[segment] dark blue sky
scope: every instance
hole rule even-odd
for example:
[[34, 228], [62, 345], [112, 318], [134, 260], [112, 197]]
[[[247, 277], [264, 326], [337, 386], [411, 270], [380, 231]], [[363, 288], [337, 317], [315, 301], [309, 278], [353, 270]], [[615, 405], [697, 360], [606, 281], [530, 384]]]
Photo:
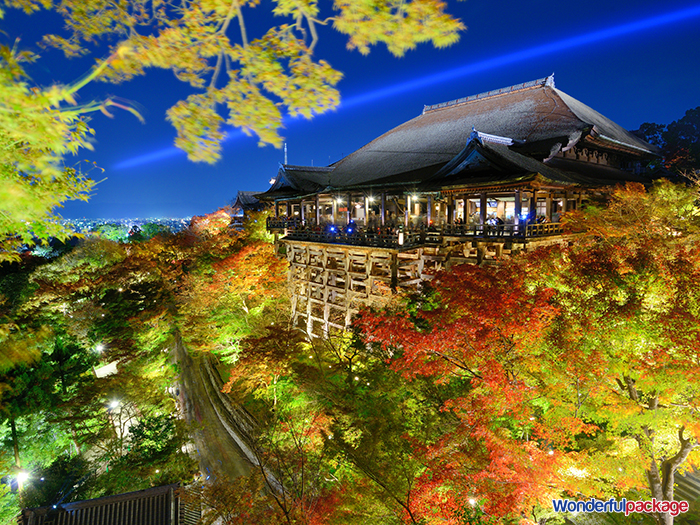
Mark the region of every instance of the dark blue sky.
[[[636, 129], [643, 122], [667, 123], [682, 117], [686, 110], [700, 105], [700, 1], [665, 0], [592, 0], [570, 3], [542, 0], [490, 2], [470, 0], [448, 3], [448, 11], [461, 18], [468, 27], [457, 44], [441, 51], [425, 45], [398, 60], [382, 48], [376, 48], [367, 56], [345, 50], [345, 38], [325, 28], [316, 53], [346, 75], [339, 85], [343, 100], [337, 111], [308, 120], [289, 120], [283, 133], [287, 140], [289, 164], [326, 165], [345, 156], [391, 128], [421, 113], [424, 104], [437, 103], [554, 74], [557, 87], [627, 128]], [[103, 180], [88, 203], [68, 203], [60, 213], [67, 218], [175, 217], [207, 213], [230, 202], [238, 190], [265, 191], [285, 154], [271, 147], [259, 148], [256, 140], [234, 131], [225, 146], [223, 158], [215, 167], [192, 163], [171, 146], [175, 132], [164, 119], [166, 109], [189, 92], [168, 72], [153, 70], [145, 77], [126, 84], [90, 86], [82, 96], [90, 98], [112, 94], [138, 103], [147, 122], [143, 125], [126, 112], [117, 112], [113, 120], [98, 114], [91, 122], [96, 131], [95, 151], [80, 156], [104, 167]], [[42, 83], [73, 80], [90, 66], [86, 61], [67, 63], [55, 52], [43, 52], [44, 58], [32, 69], [33, 78]], [[22, 33], [24, 46], [28, 46], [47, 17], [31, 18], [11, 14], [1, 25], [11, 39]], [[269, 9], [270, 0], [263, 0], [257, 10]]]

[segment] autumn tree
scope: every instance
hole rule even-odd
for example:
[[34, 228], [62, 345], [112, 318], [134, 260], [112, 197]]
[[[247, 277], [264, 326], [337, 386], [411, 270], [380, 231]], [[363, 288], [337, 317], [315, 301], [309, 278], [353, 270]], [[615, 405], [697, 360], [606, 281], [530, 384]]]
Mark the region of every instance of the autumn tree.
[[305, 523], [362, 523], [379, 518], [384, 523], [420, 523], [424, 520], [450, 520], [455, 513], [458, 494], [442, 475], [455, 465], [444, 466], [432, 453], [430, 445], [455, 426], [456, 420], [449, 412], [441, 412], [442, 399], [465, 386], [452, 383], [435, 387], [430, 381], [407, 382], [385, 362], [387, 354], [368, 351], [364, 344], [352, 334], [332, 336], [307, 342], [299, 330], [275, 325], [269, 327], [266, 336], [243, 340], [226, 391], [255, 414], [258, 423], [254, 448], [271, 497], [285, 516], [295, 517]]
[[435, 506], [437, 495], [448, 496], [455, 512], [465, 496], [483, 502], [487, 513], [501, 517], [516, 515], [552, 497], [551, 484], [555, 476], [556, 458], [551, 455], [548, 444], [533, 437], [537, 394], [528, 380], [529, 373], [541, 367], [534, 349], [556, 312], [550, 303], [551, 292], [527, 287], [527, 267], [515, 264], [496, 268], [487, 268], [465, 265], [439, 275], [423, 293], [406, 304], [381, 312], [365, 312], [358, 321], [364, 340], [388, 353], [390, 366], [408, 381], [429, 381], [436, 390], [451, 385], [436, 401], [439, 410], [450, 414], [455, 419], [442, 433], [425, 443], [423, 455], [429, 459], [423, 490]]
[[[675, 473], [697, 463], [700, 434], [700, 420], [695, 409], [698, 399], [695, 382], [700, 370], [698, 363], [700, 261], [698, 247], [700, 220], [697, 188], [660, 181], [649, 190], [635, 183], [616, 189], [607, 206], [569, 215], [568, 224], [584, 236], [562, 252], [553, 252], [537, 262], [542, 269], [542, 282], [556, 290], [553, 301], [562, 310], [550, 332], [548, 356], [561, 383], [550, 382], [549, 396], [555, 406], [566, 407], [570, 415], [595, 427], [597, 445], [587, 450], [593, 462], [582, 470], [583, 483], [602, 483], [611, 479], [637, 487], [646, 485], [652, 496], [660, 500], [673, 500]], [[668, 514], [655, 517], [659, 523], [671, 523], [674, 519]]]
[[[387, 364], [388, 355], [375, 350], [370, 353], [360, 340], [355, 338], [344, 344], [324, 342], [323, 346], [333, 346], [326, 355], [318, 351], [319, 342], [315, 343], [316, 366], [299, 365], [300, 373], [311, 389], [323, 400], [332, 419], [328, 447], [339, 463], [337, 478], [351, 490], [363, 505], [353, 509], [356, 517], [370, 518], [382, 514], [384, 523], [452, 523], [460, 488], [449, 482], [449, 472], [455, 465], [450, 461], [445, 462], [434, 454], [432, 444], [455, 429], [457, 421], [451, 413], [442, 410], [441, 400], [456, 391], [466, 390], [468, 386], [458, 380], [436, 385], [420, 377], [409, 382]], [[472, 448], [466, 441], [463, 448]]]
[[[284, 306], [288, 301], [286, 287], [286, 263], [274, 256], [272, 244], [260, 239], [257, 227], [250, 226], [246, 231], [226, 229], [212, 233], [203, 230], [193, 251], [192, 263], [183, 279], [181, 292], [177, 295], [180, 324], [184, 340], [194, 350], [214, 352], [227, 362], [236, 361], [240, 348], [240, 341], [246, 337], [263, 336], [267, 323], [286, 323]], [[262, 218], [259, 225], [265, 225]]]
[[185, 504], [202, 509], [202, 516], [198, 524], [203, 525], [212, 525], [218, 523], [225, 525], [246, 525], [252, 523], [263, 525], [282, 522], [283, 517], [266, 491], [262, 477], [259, 472], [253, 471], [250, 475], [229, 479], [216, 472], [200, 486], [196, 486], [180, 489], [180, 496]]

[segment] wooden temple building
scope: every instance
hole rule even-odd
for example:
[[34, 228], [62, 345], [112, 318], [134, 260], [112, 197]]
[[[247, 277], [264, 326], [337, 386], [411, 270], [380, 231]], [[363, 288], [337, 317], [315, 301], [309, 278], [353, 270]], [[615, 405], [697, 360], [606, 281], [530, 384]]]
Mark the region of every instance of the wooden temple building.
[[201, 513], [200, 508], [181, 501], [179, 485], [167, 485], [138, 491], [88, 500], [59, 504], [46, 507], [23, 509], [18, 521], [18, 525], [195, 525], [200, 521]]
[[267, 228], [276, 235], [278, 252], [289, 260], [295, 320], [313, 336], [334, 328], [344, 329], [359, 307], [383, 300], [387, 288], [416, 285], [433, 271], [464, 263], [487, 264], [515, 252], [562, 240], [560, 218], [592, 197], [626, 181], [651, 182], [645, 166], [658, 155], [657, 149], [556, 87], [552, 76], [423, 108], [421, 115], [396, 127], [341, 160], [326, 167], [281, 165], [271, 187], [257, 197], [274, 205], [274, 215], [269, 218]]

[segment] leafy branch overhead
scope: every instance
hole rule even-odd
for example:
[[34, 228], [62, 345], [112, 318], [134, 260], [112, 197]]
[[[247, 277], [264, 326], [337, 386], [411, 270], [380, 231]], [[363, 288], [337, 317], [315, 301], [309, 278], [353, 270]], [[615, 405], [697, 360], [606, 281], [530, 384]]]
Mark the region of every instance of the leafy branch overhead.
[[87, 200], [93, 183], [77, 170], [62, 167], [62, 155], [74, 153], [81, 147], [89, 147], [89, 136], [93, 133], [81, 117], [82, 111], [78, 109], [63, 109], [61, 104], [72, 101], [73, 87], [54, 86], [45, 90], [33, 89], [25, 82], [23, 64], [33, 59], [32, 55], [18, 52], [5, 46], [0, 46], [0, 90], [3, 94], [0, 107], [0, 261], [16, 258], [15, 249], [23, 243], [28, 243], [35, 239], [47, 240], [52, 237], [68, 237], [69, 231], [60, 224], [53, 210], [65, 200], [77, 199]]
[[[88, 200], [95, 183], [78, 166], [68, 167], [63, 164], [64, 156], [77, 154], [81, 149], [92, 149], [90, 140], [94, 132], [87, 123], [87, 117], [91, 112], [101, 111], [108, 114], [108, 108], [116, 106], [131, 112], [141, 119], [136, 111], [112, 99], [80, 105], [76, 103], [77, 92], [107, 69], [114, 56], [101, 63], [76, 82], [65, 85], [58, 84], [45, 88], [31, 86], [24, 70], [26, 64], [37, 58], [30, 53], [0, 45], [0, 160], [0, 261], [18, 259], [17, 249], [24, 244], [45, 243], [54, 238], [64, 240], [74, 233], [62, 224], [55, 210], [69, 200]], [[96, 167], [91, 165], [89, 171]]]
[[[384, 44], [393, 55], [401, 56], [420, 43], [431, 42], [438, 48], [456, 43], [464, 24], [444, 12], [446, 4], [438, 0], [336, 0], [333, 5], [321, 6], [314, 0], [274, 0], [271, 13], [261, 12], [257, 0], [8, 0], [6, 4], [29, 11], [52, 8], [64, 17], [67, 36], [47, 35], [43, 43], [62, 49], [69, 57], [87, 54], [87, 45], [104, 40], [114, 42], [114, 56], [101, 78], [107, 81], [124, 81], [143, 74], [150, 67], [171, 69], [181, 81], [188, 83], [199, 91], [169, 109], [167, 117], [177, 130], [176, 145], [186, 151], [191, 160], [214, 163], [220, 156], [224, 124], [240, 128], [248, 135], [258, 135], [260, 145], [271, 144], [279, 148], [283, 140], [279, 133], [284, 113], [309, 118], [337, 107], [341, 99], [336, 86], [343, 76], [325, 61], [314, 58], [320, 27], [332, 25], [339, 32], [349, 36], [347, 47], [367, 54], [373, 45]], [[274, 19], [268, 15], [285, 18], [284, 23], [273, 25]], [[250, 28], [266, 27], [256, 36]]]

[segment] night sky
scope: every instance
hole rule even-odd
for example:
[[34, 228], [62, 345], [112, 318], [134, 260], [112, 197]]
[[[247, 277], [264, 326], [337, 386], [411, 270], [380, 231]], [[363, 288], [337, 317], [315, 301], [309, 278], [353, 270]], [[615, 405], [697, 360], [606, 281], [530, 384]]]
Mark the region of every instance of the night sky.
[[[329, 28], [323, 29], [316, 53], [345, 74], [339, 85], [343, 100], [337, 111], [308, 120], [287, 120], [285, 131], [289, 164], [322, 166], [335, 162], [395, 126], [420, 114], [424, 104], [438, 103], [555, 74], [556, 86], [630, 130], [644, 122], [669, 123], [682, 117], [687, 109], [700, 106], [700, 3], [677, 0], [591, 0], [573, 3], [539, 0], [467, 1], [448, 1], [448, 10], [468, 26], [457, 45], [441, 50], [425, 45], [399, 59], [390, 55], [384, 48], [374, 48], [368, 57], [345, 49], [345, 38]], [[89, 203], [69, 203], [59, 212], [66, 218], [116, 218], [177, 217], [208, 213], [230, 202], [239, 190], [265, 191], [284, 158], [283, 150], [257, 146], [257, 140], [232, 130], [224, 148], [223, 159], [215, 166], [191, 163], [172, 144], [176, 132], [165, 120], [166, 109], [189, 94], [188, 87], [177, 81], [171, 73], [153, 69], [147, 76], [123, 85], [95, 84], [80, 92], [84, 101], [112, 94], [134, 102], [147, 120], [143, 125], [127, 112], [116, 112], [113, 120], [99, 114], [90, 122], [96, 131], [95, 151], [81, 155], [105, 170], [93, 177], [103, 179]], [[71, 82], [89, 69], [90, 60], [65, 61], [57, 51], [42, 51], [42, 59], [29, 70], [36, 83]], [[6, 43], [21, 35], [23, 46], [34, 50], [40, 32], [55, 20], [52, 16], [9, 13], [0, 26], [6, 33]], [[263, 0], [257, 10], [270, 10], [270, 0]]]

